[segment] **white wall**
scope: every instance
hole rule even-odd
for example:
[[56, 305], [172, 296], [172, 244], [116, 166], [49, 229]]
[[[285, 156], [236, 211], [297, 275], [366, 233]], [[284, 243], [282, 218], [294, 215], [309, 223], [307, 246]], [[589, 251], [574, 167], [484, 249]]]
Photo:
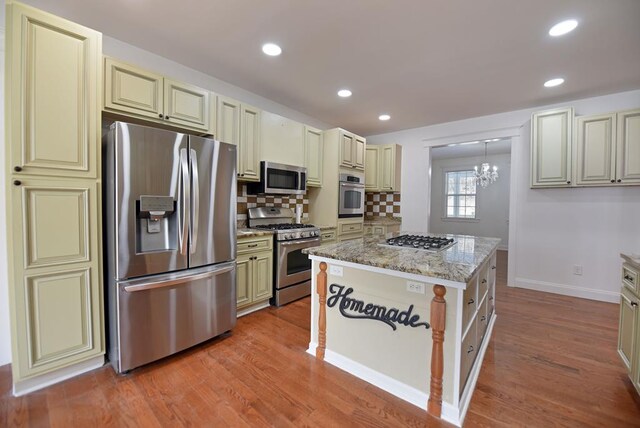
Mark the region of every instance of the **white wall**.
[[[378, 144], [397, 143], [403, 145], [402, 207], [403, 229], [422, 231], [428, 230], [429, 182], [425, 167], [428, 163], [428, 147], [458, 142], [464, 138], [469, 140], [512, 135], [512, 158], [509, 277], [509, 285], [615, 302], [620, 288], [620, 252], [640, 252], [640, 186], [592, 188], [529, 189], [529, 166], [530, 120], [532, 112], [548, 108], [570, 105], [574, 107], [577, 115], [589, 115], [640, 107], [640, 90], [627, 92], [481, 117], [367, 137], [367, 143]], [[572, 275], [573, 264], [583, 265], [583, 276]]]
[[429, 231], [436, 233], [452, 233], [501, 238], [500, 249], [507, 249], [508, 243], [509, 196], [510, 168], [510, 154], [498, 154], [486, 156], [487, 162], [498, 167], [499, 179], [485, 189], [477, 185], [476, 194], [476, 219], [455, 219], [445, 218], [445, 184], [444, 175], [446, 171], [469, 169], [484, 162], [484, 156], [437, 159], [432, 159], [431, 170], [431, 187]]

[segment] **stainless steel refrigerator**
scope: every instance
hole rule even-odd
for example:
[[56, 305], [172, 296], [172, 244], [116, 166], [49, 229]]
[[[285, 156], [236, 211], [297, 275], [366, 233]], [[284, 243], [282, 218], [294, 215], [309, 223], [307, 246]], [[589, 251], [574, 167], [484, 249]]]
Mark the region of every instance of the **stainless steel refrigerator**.
[[231, 330], [236, 322], [235, 260], [236, 250], [236, 147], [230, 144], [174, 132], [115, 121], [110, 127], [103, 141], [105, 185], [105, 234], [107, 263], [108, 345], [109, 358], [116, 372], [123, 372], [172, 354]]

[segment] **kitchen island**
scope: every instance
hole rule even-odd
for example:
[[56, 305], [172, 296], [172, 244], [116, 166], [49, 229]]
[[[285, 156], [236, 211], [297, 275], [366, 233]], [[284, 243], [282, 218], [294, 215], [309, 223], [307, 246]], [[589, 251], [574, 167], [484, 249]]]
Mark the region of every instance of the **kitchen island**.
[[[466, 413], [495, 320], [495, 287], [496, 251], [499, 239], [457, 235], [435, 235], [454, 239], [455, 243], [442, 251], [434, 252], [411, 248], [382, 246], [384, 238], [374, 237], [305, 249], [312, 261], [311, 334], [308, 352], [366, 381], [419, 407], [426, 408], [429, 413], [460, 426]], [[387, 238], [401, 234], [392, 233]]]

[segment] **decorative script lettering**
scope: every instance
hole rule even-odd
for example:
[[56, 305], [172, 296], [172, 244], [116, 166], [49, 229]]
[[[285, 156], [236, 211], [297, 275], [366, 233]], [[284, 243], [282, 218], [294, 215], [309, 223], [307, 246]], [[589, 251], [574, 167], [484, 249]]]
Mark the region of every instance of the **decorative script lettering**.
[[369, 303], [349, 297], [353, 292], [353, 288], [350, 287], [345, 289], [345, 286], [337, 284], [331, 284], [329, 288], [329, 292], [331, 296], [327, 298], [327, 306], [331, 308], [337, 306], [343, 317], [357, 319], [370, 319], [380, 321], [390, 326], [393, 330], [397, 330], [397, 324], [415, 328], [420, 327], [430, 328], [430, 324], [426, 322], [420, 322], [420, 316], [412, 313], [414, 305], [410, 305], [407, 310], [401, 311], [395, 308], [388, 308], [384, 306]]

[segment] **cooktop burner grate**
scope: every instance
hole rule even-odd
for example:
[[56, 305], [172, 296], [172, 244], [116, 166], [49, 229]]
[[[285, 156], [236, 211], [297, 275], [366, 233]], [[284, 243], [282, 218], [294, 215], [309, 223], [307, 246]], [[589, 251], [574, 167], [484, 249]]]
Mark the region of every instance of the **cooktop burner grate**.
[[455, 244], [455, 240], [451, 238], [420, 235], [401, 235], [396, 237], [390, 238], [379, 245], [394, 247], [420, 249], [435, 252], [442, 251], [454, 245]]

